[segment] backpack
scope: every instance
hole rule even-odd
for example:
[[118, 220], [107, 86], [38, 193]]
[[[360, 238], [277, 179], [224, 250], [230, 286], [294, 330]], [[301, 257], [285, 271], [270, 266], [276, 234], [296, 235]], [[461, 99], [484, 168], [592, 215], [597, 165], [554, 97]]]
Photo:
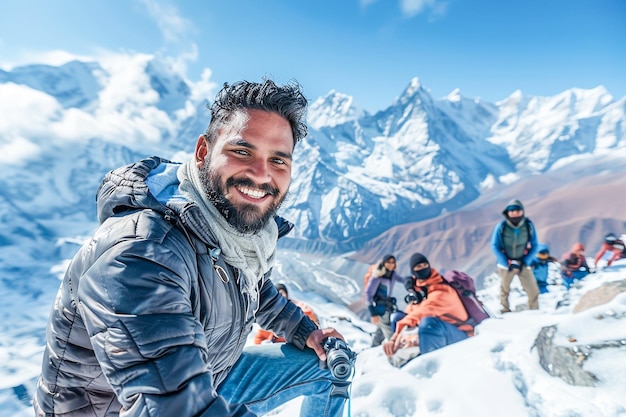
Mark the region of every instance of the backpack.
[[444, 281], [452, 287], [458, 294], [469, 317], [467, 321], [458, 323], [458, 325], [468, 324], [474, 327], [490, 316], [483, 304], [477, 297], [474, 281], [470, 276], [463, 272], [452, 270], [446, 271], [443, 277]]
[[364, 291], [374, 271], [378, 265], [379, 264], [372, 264], [374, 265], [370, 265], [364, 277], [363, 285], [363, 289]]

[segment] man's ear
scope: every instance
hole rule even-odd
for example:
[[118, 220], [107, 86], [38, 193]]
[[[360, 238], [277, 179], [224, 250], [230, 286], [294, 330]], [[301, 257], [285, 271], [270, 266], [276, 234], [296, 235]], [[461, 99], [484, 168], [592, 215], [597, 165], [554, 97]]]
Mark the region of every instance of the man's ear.
[[204, 135], [200, 135], [197, 142], [195, 152], [195, 161], [198, 168], [202, 167], [205, 159], [208, 154], [208, 144], [206, 139]]

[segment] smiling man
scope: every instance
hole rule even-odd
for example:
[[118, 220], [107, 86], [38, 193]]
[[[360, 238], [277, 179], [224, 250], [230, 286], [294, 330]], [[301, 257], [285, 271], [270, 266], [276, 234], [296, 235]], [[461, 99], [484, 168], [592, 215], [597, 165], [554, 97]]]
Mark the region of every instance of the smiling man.
[[[341, 416], [349, 382], [335, 379], [329, 370], [318, 367], [319, 359], [326, 360], [325, 338], [342, 336], [334, 329], [320, 329], [296, 305], [280, 295], [269, 278], [275, 257], [277, 239], [289, 232], [293, 225], [275, 215], [290, 185], [292, 154], [295, 144], [307, 134], [303, 120], [307, 103], [297, 84], [279, 86], [269, 79], [261, 83], [239, 82], [222, 88], [211, 107], [211, 121], [205, 134], [199, 136], [193, 160], [181, 165], [155, 157], [109, 172], [100, 186], [97, 199], [100, 227], [71, 261], [54, 303], [47, 332], [47, 343], [34, 406], [38, 416], [252, 416], [265, 413], [293, 398], [304, 395], [301, 416]], [[288, 340], [283, 344], [243, 347], [254, 322]]]
[[243, 232], [258, 232], [275, 213], [284, 198], [291, 178], [292, 151], [294, 144], [293, 135], [288, 121], [279, 115], [261, 110], [249, 110], [232, 116], [230, 125], [223, 125], [217, 140], [211, 146], [209, 135], [204, 135], [199, 138], [196, 149], [196, 163], [199, 169], [202, 189], [208, 197], [232, 226]]

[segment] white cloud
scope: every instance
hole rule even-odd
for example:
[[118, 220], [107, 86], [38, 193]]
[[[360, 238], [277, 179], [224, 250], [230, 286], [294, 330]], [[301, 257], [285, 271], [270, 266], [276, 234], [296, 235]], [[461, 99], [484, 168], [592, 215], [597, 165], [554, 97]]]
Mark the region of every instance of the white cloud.
[[360, 3], [361, 8], [366, 8], [377, 1], [378, 0], [359, 0], [359, 5]]
[[100, 93], [100, 105], [102, 111], [112, 111], [125, 113], [132, 112], [133, 108], [139, 105], [148, 105], [155, 104], [159, 98], [157, 92], [150, 87], [150, 82], [148, 76], [145, 71], [146, 64], [155, 57], [151, 55], [145, 54], [135, 54], [131, 55], [119, 54], [111, 55], [101, 61], [102, 66], [106, 71], [106, 80], [101, 80], [102, 84], [106, 86]]
[[196, 31], [196, 28], [192, 21], [180, 15], [178, 9], [170, 4], [153, 0], [142, 0], [142, 3], [145, 7], [150, 17], [154, 20], [163, 36], [165, 43], [161, 51], [156, 53], [161, 59], [169, 61], [173, 67], [182, 73], [186, 72], [187, 63], [196, 61], [198, 57], [198, 49], [197, 45], [193, 40], [193, 35]]
[[40, 148], [35, 144], [22, 137], [18, 137], [13, 139], [9, 139], [7, 143], [4, 139], [4, 143], [0, 143], [0, 164], [20, 165], [28, 159], [38, 156], [40, 152]]
[[192, 99], [195, 101], [208, 98], [214, 96], [217, 84], [211, 81], [212, 72], [209, 68], [205, 68], [202, 73], [200, 80], [192, 84]]
[[445, 13], [447, 7], [447, 3], [437, 0], [400, 0], [400, 7], [402, 12], [405, 17], [410, 18], [422, 13], [429, 9], [431, 10], [431, 15], [441, 15]]
[[160, 99], [158, 94], [151, 86], [149, 77], [145, 70], [146, 64], [155, 58], [151, 54], [117, 54], [103, 51], [99, 62], [103, 70], [97, 72], [102, 88], [98, 95], [98, 100], [84, 108], [64, 108], [54, 97], [25, 85], [10, 83], [0, 84], [0, 138], [0, 162], [20, 165], [57, 146], [75, 146], [67, 142], [82, 143], [87, 139], [96, 136], [105, 141], [143, 146], [157, 146], [162, 137], [175, 133], [180, 121], [193, 116], [197, 106], [197, 100], [203, 100], [211, 96], [216, 85], [210, 80], [211, 71], [207, 68], [198, 82], [188, 82], [194, 97], [171, 115], [157, 106]]
[[187, 37], [189, 29], [193, 27], [193, 25], [191, 21], [182, 17], [174, 6], [160, 2], [149, 0], [143, 0], [142, 2], [149, 14], [155, 21], [164, 37], [165, 41], [169, 43], [177, 43]]
[[62, 112], [62, 108], [56, 100], [50, 96], [42, 92], [34, 90], [26, 86], [12, 83], [0, 84], [0, 119], [0, 136], [10, 137], [19, 132], [26, 136], [45, 134], [45, 128], [51, 120], [58, 119]]
[[48, 51], [23, 51], [18, 54], [17, 57], [10, 61], [4, 61], [0, 64], [3, 70], [10, 71], [17, 66], [28, 65], [34, 63], [55, 66], [60, 66], [74, 60], [87, 61], [94, 61], [93, 57], [77, 55], [63, 50], [52, 50]]

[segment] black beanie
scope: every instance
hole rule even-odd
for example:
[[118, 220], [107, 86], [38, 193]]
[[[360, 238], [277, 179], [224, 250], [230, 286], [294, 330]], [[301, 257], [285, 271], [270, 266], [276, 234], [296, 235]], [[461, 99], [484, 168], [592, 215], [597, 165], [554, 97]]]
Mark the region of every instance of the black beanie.
[[419, 264], [423, 262], [430, 264], [428, 260], [423, 254], [419, 253], [415, 253], [411, 256], [410, 261], [410, 268], [412, 272], [414, 268], [414, 267]]
[[281, 283], [279, 283], [275, 285], [277, 291], [283, 290], [288, 296], [288, 291], [285, 285]]
[[394, 259], [394, 261], [396, 260], [395, 256], [392, 254], [387, 254], [383, 256], [382, 262], [383, 264], [390, 260], [390, 259]]

